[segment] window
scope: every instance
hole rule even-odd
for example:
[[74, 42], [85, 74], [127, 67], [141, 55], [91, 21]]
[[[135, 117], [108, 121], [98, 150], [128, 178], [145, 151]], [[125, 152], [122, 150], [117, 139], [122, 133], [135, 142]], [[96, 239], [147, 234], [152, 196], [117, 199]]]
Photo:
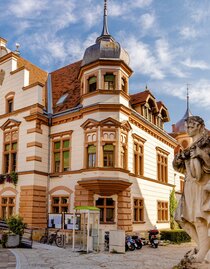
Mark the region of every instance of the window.
[[52, 213], [56, 213], [69, 212], [69, 205], [70, 205], [69, 201], [69, 197], [67, 196], [52, 196], [51, 199], [51, 203]]
[[107, 74], [104, 76], [104, 80], [105, 90], [114, 90], [115, 88], [115, 76], [112, 74]]
[[115, 201], [111, 198], [98, 198], [98, 200], [96, 202], [96, 207], [100, 208], [100, 222], [103, 223], [113, 223], [114, 221], [115, 205]]
[[15, 109], [13, 108], [14, 104], [14, 100], [15, 99], [11, 98], [6, 100], [7, 102], [7, 113], [10, 113]]
[[87, 149], [88, 155], [88, 168], [91, 168], [96, 166], [96, 146], [92, 145], [89, 145]]
[[94, 75], [92, 78], [91, 76], [88, 80], [89, 90], [89, 92], [93, 92], [96, 91], [97, 87], [97, 79]]
[[121, 167], [125, 169], [127, 168], [126, 164], [127, 160], [126, 155], [126, 150], [125, 146], [121, 146]]
[[70, 142], [69, 138], [65, 139], [62, 139], [58, 141], [54, 141], [53, 143], [54, 159], [54, 172], [60, 172], [69, 171], [70, 169]]
[[160, 149], [157, 152], [157, 175], [158, 181], [165, 183], [169, 182], [168, 181], [168, 153], [167, 153], [164, 151]]
[[13, 196], [9, 196], [5, 197], [1, 197], [1, 202], [0, 207], [1, 211], [0, 218], [4, 220], [8, 218], [14, 214], [15, 202], [15, 197]]
[[144, 148], [142, 143], [134, 142], [134, 173], [137, 175], [143, 175], [144, 171], [143, 167], [144, 163], [143, 158], [144, 152]]
[[141, 198], [137, 198], [139, 199], [134, 199], [134, 208], [133, 206], [134, 210], [133, 216], [134, 218], [134, 222], [143, 222], [144, 220], [144, 200]]
[[103, 163], [104, 167], [114, 167], [114, 146], [111, 144], [106, 144], [105, 146], [104, 144], [103, 151]]
[[58, 106], [63, 104], [66, 100], [68, 96], [68, 93], [66, 93], [60, 97], [56, 104]]
[[17, 139], [18, 135], [17, 130], [12, 131], [6, 132], [4, 134], [4, 154], [3, 152], [4, 158], [4, 173], [9, 173], [13, 171], [16, 171], [17, 159]]
[[159, 201], [157, 202], [158, 214], [158, 222], [168, 222], [168, 202], [163, 201]]
[[126, 79], [122, 77], [121, 80], [121, 90], [124, 92], [126, 92]]

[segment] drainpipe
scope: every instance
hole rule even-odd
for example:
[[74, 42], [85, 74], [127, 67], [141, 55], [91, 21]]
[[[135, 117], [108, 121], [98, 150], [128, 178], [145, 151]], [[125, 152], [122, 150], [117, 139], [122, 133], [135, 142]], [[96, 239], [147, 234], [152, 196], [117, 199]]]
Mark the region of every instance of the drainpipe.
[[48, 75], [47, 88], [47, 104], [48, 122], [48, 153], [47, 160], [48, 158], [47, 176], [47, 211], [46, 213], [47, 217], [47, 221], [48, 221], [49, 203], [49, 198], [50, 180], [50, 163], [51, 157], [50, 159], [51, 153], [51, 145], [50, 138], [51, 134], [52, 118], [52, 112], [53, 114], [52, 107], [52, 91], [51, 78], [51, 74]]

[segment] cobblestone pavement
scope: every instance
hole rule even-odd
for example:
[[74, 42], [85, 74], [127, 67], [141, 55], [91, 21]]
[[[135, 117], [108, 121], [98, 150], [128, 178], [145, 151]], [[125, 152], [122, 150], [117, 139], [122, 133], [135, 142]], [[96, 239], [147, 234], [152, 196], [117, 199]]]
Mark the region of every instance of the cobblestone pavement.
[[[156, 249], [154, 249], [149, 246], [143, 246], [142, 250], [129, 251], [124, 254], [111, 254], [107, 252], [83, 254], [77, 252], [73, 252], [69, 246], [65, 249], [58, 248], [54, 246], [50, 246], [37, 243], [34, 242], [33, 249], [14, 249], [10, 250], [15, 254], [17, 264], [16, 269], [55, 269], [120, 269], [170, 269], [177, 264], [187, 251], [193, 249], [194, 245], [193, 243], [188, 243], [177, 245], [160, 246]], [[7, 269], [11, 267], [3, 267]]]
[[16, 267], [16, 260], [15, 255], [11, 252], [9, 251], [11, 250], [3, 249], [0, 248], [0, 269], [15, 269]]

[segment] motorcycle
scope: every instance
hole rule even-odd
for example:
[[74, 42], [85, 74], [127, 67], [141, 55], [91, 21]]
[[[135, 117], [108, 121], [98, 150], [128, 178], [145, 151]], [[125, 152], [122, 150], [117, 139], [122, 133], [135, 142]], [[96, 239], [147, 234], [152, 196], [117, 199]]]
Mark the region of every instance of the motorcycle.
[[135, 235], [133, 236], [132, 237], [132, 238], [136, 244], [136, 248], [139, 249], [141, 249], [143, 245], [143, 243], [140, 237]]
[[133, 251], [137, 248], [137, 244], [136, 243], [131, 237], [132, 236], [126, 236], [125, 239], [125, 251], [129, 251], [127, 250]]
[[157, 248], [159, 244], [159, 241], [157, 236], [159, 233], [160, 232], [156, 229], [151, 230], [147, 231], [149, 232], [149, 241], [152, 247]]

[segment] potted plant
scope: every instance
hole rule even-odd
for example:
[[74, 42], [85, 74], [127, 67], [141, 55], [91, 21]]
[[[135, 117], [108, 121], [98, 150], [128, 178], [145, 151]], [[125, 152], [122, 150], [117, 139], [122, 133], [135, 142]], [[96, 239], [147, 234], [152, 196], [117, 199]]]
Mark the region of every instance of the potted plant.
[[10, 177], [12, 182], [16, 187], [18, 180], [18, 176], [17, 172], [13, 171], [10, 173]]
[[7, 223], [9, 228], [9, 232], [7, 235], [7, 241], [5, 244], [6, 247], [17, 247], [20, 243], [20, 239], [23, 234], [25, 227], [26, 229], [26, 224], [24, 223], [22, 218], [21, 217], [17, 215], [18, 216], [11, 216], [8, 220], [7, 218]]

